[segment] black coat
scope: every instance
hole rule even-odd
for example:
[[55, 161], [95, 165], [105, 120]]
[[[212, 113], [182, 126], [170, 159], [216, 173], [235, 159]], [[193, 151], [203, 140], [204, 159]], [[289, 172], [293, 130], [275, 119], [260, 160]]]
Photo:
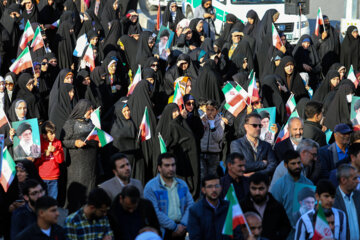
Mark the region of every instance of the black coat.
[[321, 147], [327, 145], [325, 133], [321, 131], [322, 128], [320, 124], [318, 123], [313, 122], [305, 120], [304, 122], [303, 137], [306, 138], [311, 139], [317, 142], [320, 146]]
[[28, 227], [23, 231], [17, 235], [16, 240], [65, 240], [66, 238], [66, 232], [63, 228], [56, 224], [52, 225], [51, 228], [50, 237], [49, 237], [43, 233], [39, 226], [38, 226], [36, 222]]
[[226, 195], [231, 184], [233, 184], [236, 196], [239, 202], [248, 194], [249, 190], [249, 181], [248, 177], [240, 177], [239, 182], [235, 181], [229, 174], [227, 174], [219, 180], [222, 187], [222, 192], [220, 196], [221, 198], [225, 198]]
[[[262, 232], [261, 236], [269, 239], [270, 240], [279, 240], [286, 239], [291, 230], [291, 226], [288, 218], [283, 206], [279, 202], [275, 200], [271, 193], [268, 193], [268, 199], [262, 220]], [[244, 213], [251, 211], [259, 214], [260, 215], [254, 206], [249, 193], [244, 200], [240, 201], [240, 205]]]
[[275, 144], [274, 151], [277, 158], [278, 162], [279, 163], [284, 160], [285, 155], [286, 151], [290, 150], [294, 150], [293, 146], [291, 142], [290, 138], [288, 138], [284, 140]]

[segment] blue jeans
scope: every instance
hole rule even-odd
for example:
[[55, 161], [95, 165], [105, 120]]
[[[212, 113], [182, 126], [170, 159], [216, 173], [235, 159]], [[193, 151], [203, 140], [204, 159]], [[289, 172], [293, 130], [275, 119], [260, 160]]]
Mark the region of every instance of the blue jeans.
[[43, 181], [47, 184], [48, 196], [49, 196], [55, 199], [55, 200], [57, 199], [58, 191], [58, 180], [45, 180]]

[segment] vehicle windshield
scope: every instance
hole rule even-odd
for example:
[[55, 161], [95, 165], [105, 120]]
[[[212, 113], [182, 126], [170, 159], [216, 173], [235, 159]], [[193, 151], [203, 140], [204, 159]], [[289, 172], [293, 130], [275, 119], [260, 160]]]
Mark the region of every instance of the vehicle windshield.
[[234, 4], [265, 4], [280, 3], [284, 3], [284, 0], [231, 0], [231, 3]]

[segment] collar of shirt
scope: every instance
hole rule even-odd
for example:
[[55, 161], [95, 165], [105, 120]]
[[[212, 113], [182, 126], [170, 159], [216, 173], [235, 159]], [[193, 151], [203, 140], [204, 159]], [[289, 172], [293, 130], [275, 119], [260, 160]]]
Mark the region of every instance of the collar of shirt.
[[166, 184], [162, 177], [161, 176], [160, 174], [160, 179], [161, 183], [164, 187], [168, 189], [172, 189], [172, 188], [176, 187], [177, 183], [176, 179], [174, 177], [173, 180], [172, 185], [170, 187], [166, 185]]
[[297, 146], [291, 139], [290, 137], [290, 141], [295, 151], [297, 150]]
[[219, 207], [220, 203], [220, 200], [218, 200], [218, 202], [216, 206], [212, 205], [207, 199], [206, 197], [205, 199], [209, 205], [209, 206], [215, 210]]
[[348, 151], [348, 147], [347, 146], [344, 153], [341, 149], [340, 149], [336, 143], [335, 142], [336, 149], [338, 154], [345, 154], [346, 155]]
[[257, 149], [259, 145], [259, 141], [260, 140], [256, 139], [256, 143], [253, 143], [247, 136], [246, 134], [246, 137], [251, 146], [256, 153], [257, 151]]
[[[118, 179], [121, 186], [124, 187], [126, 186], [123, 182], [118, 176], [117, 179]], [[132, 180], [130, 177], [128, 184], [129, 184], [133, 181]]]
[[347, 199], [347, 200], [351, 201], [351, 200], [353, 196], [353, 192], [351, 192], [350, 196], [346, 194], [342, 191], [341, 187], [339, 185], [339, 189], [343, 199]]

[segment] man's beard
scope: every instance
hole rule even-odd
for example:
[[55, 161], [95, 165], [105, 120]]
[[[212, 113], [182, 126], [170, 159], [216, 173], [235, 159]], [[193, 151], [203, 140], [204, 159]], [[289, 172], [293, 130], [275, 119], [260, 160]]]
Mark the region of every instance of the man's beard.
[[299, 171], [295, 171], [288, 169], [289, 174], [294, 177], [300, 177], [301, 173], [301, 168], [299, 168], [300, 170]]
[[259, 204], [263, 203], [266, 199], [266, 195], [264, 196], [257, 195], [255, 196], [251, 196], [252, 200], [257, 204]]
[[302, 136], [298, 138], [294, 137], [290, 137], [290, 139], [294, 142], [298, 144], [302, 141], [303, 137]]

